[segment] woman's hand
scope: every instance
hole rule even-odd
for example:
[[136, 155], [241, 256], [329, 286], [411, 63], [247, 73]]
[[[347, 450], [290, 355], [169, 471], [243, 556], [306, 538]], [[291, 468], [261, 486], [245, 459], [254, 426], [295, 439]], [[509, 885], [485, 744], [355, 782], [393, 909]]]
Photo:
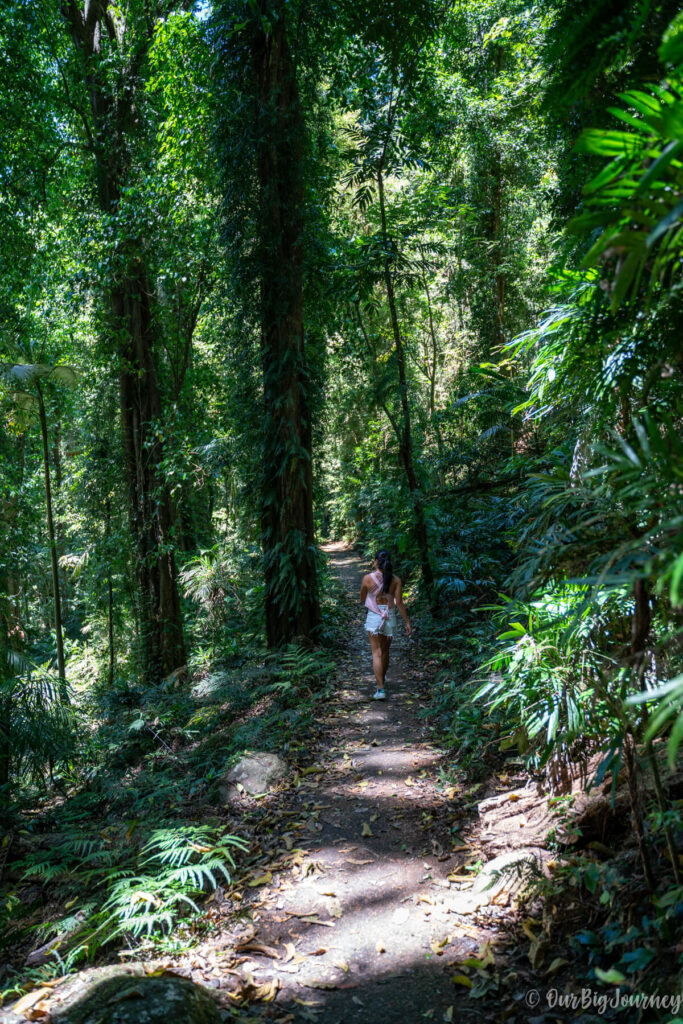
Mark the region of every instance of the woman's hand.
[[411, 636], [412, 632], [412, 627], [410, 623], [406, 621], [406, 634], [408, 637]]

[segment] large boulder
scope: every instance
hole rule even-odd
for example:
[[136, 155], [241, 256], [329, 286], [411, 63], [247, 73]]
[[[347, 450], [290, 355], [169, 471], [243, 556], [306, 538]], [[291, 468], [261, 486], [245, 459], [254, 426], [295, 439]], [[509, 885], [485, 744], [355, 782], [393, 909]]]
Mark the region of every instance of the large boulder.
[[276, 754], [268, 752], [250, 752], [242, 755], [237, 763], [224, 775], [219, 787], [219, 797], [225, 803], [231, 803], [242, 794], [253, 796], [268, 792], [286, 776], [288, 769], [286, 762]]
[[83, 971], [45, 997], [51, 1024], [160, 1024], [220, 1024], [222, 1018], [218, 1008], [209, 995], [191, 981], [174, 975], [146, 976], [140, 966], [114, 966]]

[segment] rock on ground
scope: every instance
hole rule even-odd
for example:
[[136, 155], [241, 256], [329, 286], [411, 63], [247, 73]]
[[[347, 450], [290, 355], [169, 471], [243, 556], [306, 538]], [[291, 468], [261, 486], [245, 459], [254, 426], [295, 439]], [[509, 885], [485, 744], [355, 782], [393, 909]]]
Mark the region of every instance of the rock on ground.
[[268, 752], [245, 753], [240, 759], [224, 776], [220, 785], [219, 794], [222, 801], [226, 803], [232, 802], [239, 793], [243, 792], [251, 796], [266, 792], [282, 780], [285, 776], [288, 769], [285, 761], [276, 754]]
[[144, 975], [141, 969], [115, 966], [82, 972], [61, 989], [57, 989], [49, 1006], [51, 1024], [129, 1024], [217, 1024], [222, 1020], [219, 1010], [211, 998], [196, 985], [186, 979], [170, 975], [154, 977]]

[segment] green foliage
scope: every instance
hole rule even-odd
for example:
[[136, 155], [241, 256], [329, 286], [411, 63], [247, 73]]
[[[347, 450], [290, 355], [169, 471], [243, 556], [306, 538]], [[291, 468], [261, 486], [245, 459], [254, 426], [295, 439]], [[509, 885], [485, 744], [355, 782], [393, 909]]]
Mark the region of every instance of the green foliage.
[[24, 671], [16, 674], [11, 672], [4, 678], [0, 677], [0, 731], [8, 745], [12, 775], [17, 778], [45, 786], [45, 770], [48, 765], [51, 773], [64, 768], [75, 749], [75, 731], [78, 723], [73, 713], [61, 700], [59, 680], [47, 666], [17, 666]]
[[234, 867], [233, 851], [246, 851], [245, 841], [210, 826], [176, 826], [171, 828], [155, 830], [140, 851], [139, 866], [143, 872], [128, 877], [110, 878], [110, 890], [101, 912], [104, 918], [117, 922], [109, 937], [129, 932], [134, 936], [164, 928], [170, 933], [176, 921], [189, 907], [199, 914], [199, 910], [192, 897], [216, 888], [221, 875], [230, 883], [229, 867]]
[[[170, 933], [180, 919], [192, 912], [199, 914], [196, 898], [215, 889], [221, 878], [230, 881], [230, 869], [235, 866], [234, 854], [248, 848], [244, 840], [226, 832], [225, 828], [205, 825], [173, 825], [163, 828], [155, 828], [141, 847], [136, 844], [103, 846], [100, 838], [82, 832], [62, 835], [58, 845], [28, 856], [13, 867], [23, 871], [23, 877], [61, 885], [97, 896], [97, 901], [81, 906], [76, 941], [70, 942], [69, 959], [70, 965], [87, 955], [91, 960], [99, 947], [121, 935], [136, 937], [158, 931]], [[66, 932], [68, 921], [61, 920], [53, 925], [56, 932]]]
[[623, 680], [611, 677], [612, 660], [602, 644], [602, 638], [618, 615], [621, 602], [600, 591], [589, 606], [587, 585], [566, 584], [555, 593], [546, 591], [535, 600], [525, 605], [510, 600], [494, 609], [507, 628], [498, 635], [499, 649], [479, 670], [485, 680], [474, 696], [475, 700], [484, 698], [491, 711], [502, 709], [501, 723], [503, 732], [500, 750], [516, 747], [535, 767], [543, 767], [550, 757], [571, 759], [596, 742], [610, 746], [622, 723], [613, 715], [623, 691]]
[[683, 206], [678, 198], [683, 180], [683, 98], [678, 81], [668, 81], [661, 87], [650, 86], [650, 91], [632, 90], [619, 96], [629, 109], [611, 108], [611, 113], [631, 130], [597, 130], [583, 132], [579, 148], [592, 155], [611, 158], [609, 162], [585, 188], [587, 210], [573, 221], [574, 229], [581, 232], [598, 227], [603, 230], [583, 260], [585, 267], [608, 261], [612, 310], [616, 311], [626, 298], [639, 296], [641, 284], [647, 282], [646, 298], [651, 301], [653, 290], [664, 284], [675, 285], [680, 268], [678, 256], [683, 245], [680, 222]]

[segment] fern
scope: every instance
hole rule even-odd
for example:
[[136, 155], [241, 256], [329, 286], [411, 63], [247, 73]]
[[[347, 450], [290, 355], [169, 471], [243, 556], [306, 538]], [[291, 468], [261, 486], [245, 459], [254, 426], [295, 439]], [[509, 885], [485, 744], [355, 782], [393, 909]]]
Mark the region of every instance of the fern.
[[246, 841], [209, 825], [174, 826], [156, 829], [139, 850], [132, 849], [126, 856], [121, 848], [102, 848], [100, 839], [70, 833], [55, 848], [30, 854], [13, 867], [23, 868], [23, 878], [37, 878], [44, 883], [67, 879], [78, 888], [99, 893], [99, 899], [83, 905], [69, 918], [41, 925], [46, 935], [63, 932], [70, 921], [84, 922], [77, 948], [68, 951], [68, 963], [72, 964], [85, 955], [92, 957], [100, 946], [125, 933], [137, 937], [155, 932], [170, 932], [181, 917], [190, 913], [200, 913], [196, 898], [217, 887], [219, 877], [230, 883], [230, 871], [235, 865], [234, 854], [248, 849]]

